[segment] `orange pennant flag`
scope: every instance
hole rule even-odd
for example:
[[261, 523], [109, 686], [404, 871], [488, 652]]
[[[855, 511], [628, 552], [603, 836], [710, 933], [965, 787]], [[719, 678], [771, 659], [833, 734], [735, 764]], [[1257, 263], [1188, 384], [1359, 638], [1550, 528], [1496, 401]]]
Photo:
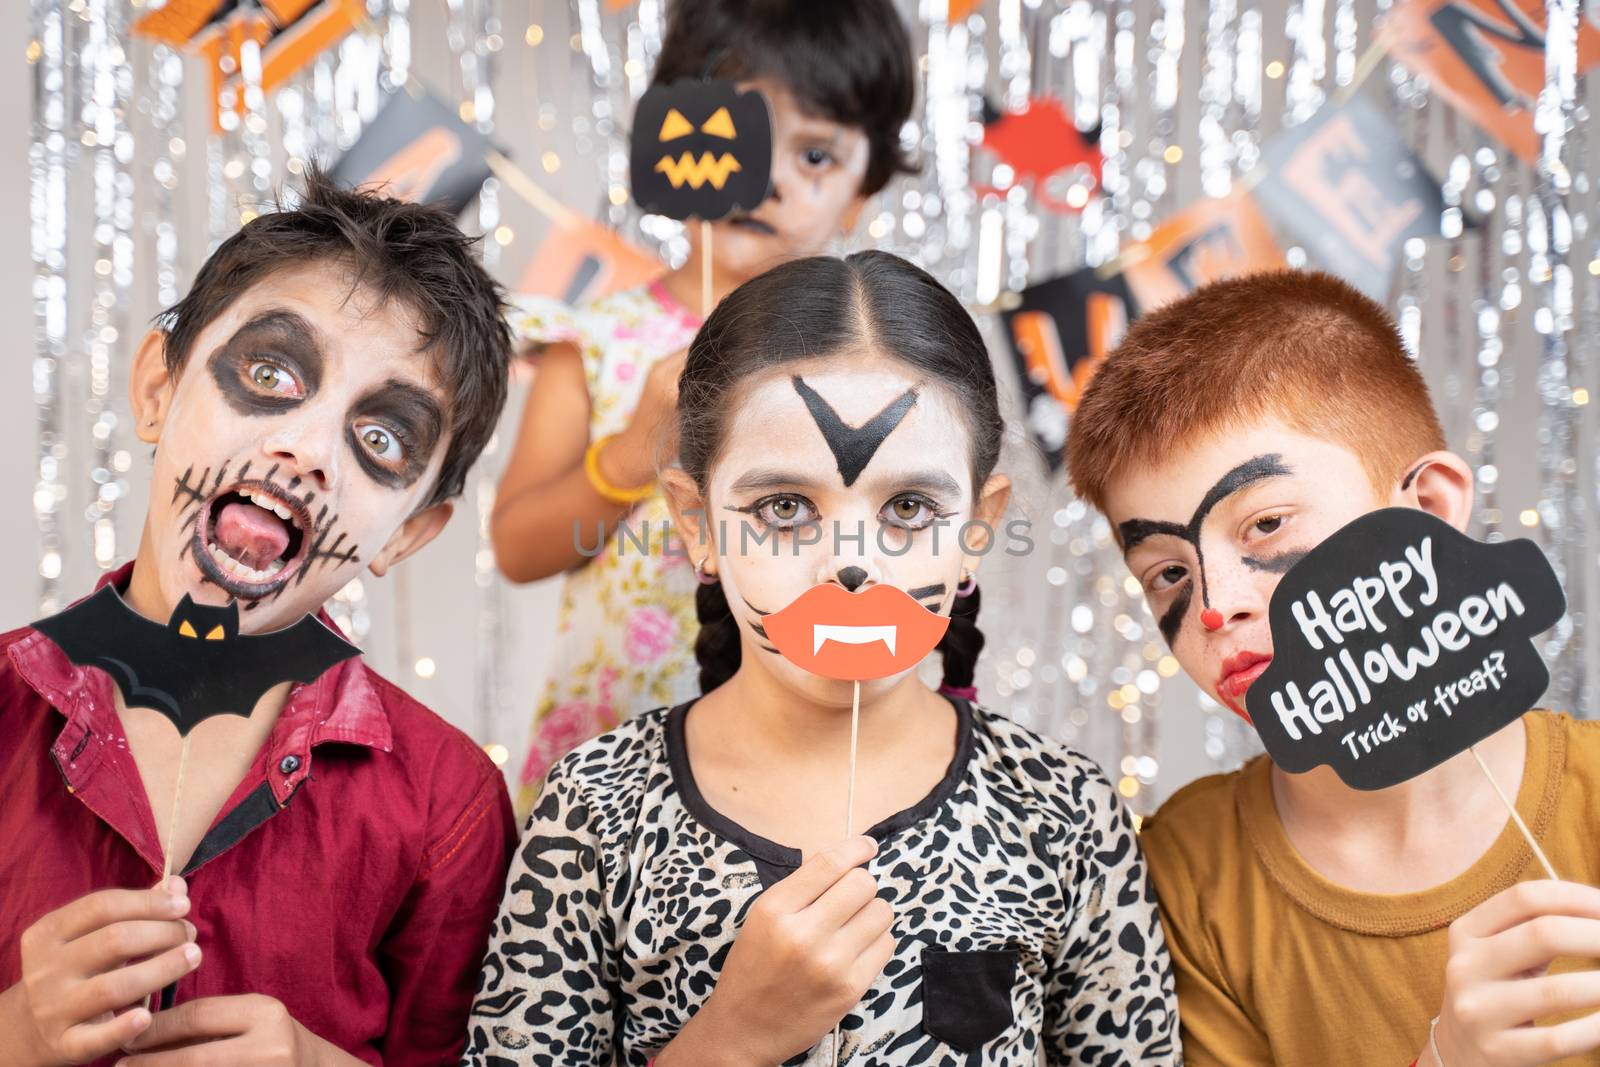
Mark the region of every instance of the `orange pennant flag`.
[[1161, 224], [1146, 241], [1125, 253], [1125, 275], [1142, 314], [1210, 282], [1287, 265], [1266, 221], [1249, 193], [1237, 192], [1227, 198], [1201, 198]]
[[[1528, 164], [1536, 162], [1540, 138], [1533, 125], [1534, 104], [1545, 82], [1545, 46], [1546, 16], [1544, 0], [1406, 0], [1392, 9], [1381, 32], [1394, 58], [1429, 81], [1431, 89]], [[1579, 13], [1577, 41], [1577, 69], [1580, 74], [1600, 64], [1600, 32], [1588, 17]]]

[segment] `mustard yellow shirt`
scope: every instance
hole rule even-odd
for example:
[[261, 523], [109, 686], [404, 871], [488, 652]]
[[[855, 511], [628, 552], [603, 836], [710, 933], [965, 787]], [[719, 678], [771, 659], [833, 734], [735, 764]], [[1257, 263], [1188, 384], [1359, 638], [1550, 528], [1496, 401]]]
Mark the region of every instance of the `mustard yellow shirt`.
[[[1489, 897], [1522, 879], [1544, 877], [1535, 857], [1510, 819], [1490, 849], [1461, 877], [1423, 892], [1380, 896], [1352, 891], [1321, 877], [1296, 854], [1276, 814], [1266, 757], [1258, 758], [1234, 773], [1203, 778], [1179, 791], [1144, 826], [1141, 841], [1157, 891], [1176, 978], [1186, 1064], [1277, 1064], [1283, 1067], [1406, 1067], [1421, 1050], [1442, 1001], [1448, 924]], [[1600, 724], [1536, 710], [1524, 716], [1528, 747], [1517, 807], [1561, 878], [1600, 885]], [[1564, 959], [1554, 970], [1576, 970], [1594, 963]], [[1600, 1062], [1593, 1056], [1563, 1064]]]

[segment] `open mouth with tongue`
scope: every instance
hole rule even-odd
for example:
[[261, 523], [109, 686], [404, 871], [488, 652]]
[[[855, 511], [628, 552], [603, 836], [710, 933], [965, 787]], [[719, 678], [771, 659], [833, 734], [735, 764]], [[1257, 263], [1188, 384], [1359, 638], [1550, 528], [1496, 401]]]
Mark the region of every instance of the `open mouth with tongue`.
[[196, 524], [193, 554], [204, 576], [238, 599], [259, 599], [280, 590], [304, 562], [310, 518], [301, 502], [263, 482], [241, 484], [214, 496]]

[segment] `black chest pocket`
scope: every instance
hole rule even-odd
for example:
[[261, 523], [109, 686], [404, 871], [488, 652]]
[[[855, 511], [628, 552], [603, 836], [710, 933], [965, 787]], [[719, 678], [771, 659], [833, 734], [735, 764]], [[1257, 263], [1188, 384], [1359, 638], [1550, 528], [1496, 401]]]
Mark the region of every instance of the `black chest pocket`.
[[1012, 990], [1021, 953], [1019, 949], [952, 952], [928, 945], [922, 955], [922, 988], [925, 1031], [931, 1036], [959, 1051], [972, 1052], [1004, 1032], [1013, 1022]]

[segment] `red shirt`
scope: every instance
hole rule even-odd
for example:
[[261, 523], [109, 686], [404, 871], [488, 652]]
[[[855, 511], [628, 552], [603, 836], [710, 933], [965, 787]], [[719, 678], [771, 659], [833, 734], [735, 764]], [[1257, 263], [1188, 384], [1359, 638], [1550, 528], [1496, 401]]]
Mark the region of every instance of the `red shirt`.
[[[166, 994], [175, 1001], [252, 992], [276, 997], [305, 1028], [370, 1064], [457, 1063], [482, 960], [517, 834], [504, 777], [473, 741], [354, 658], [293, 689], [261, 753], [207, 832], [185, 872], [203, 963]], [[44, 635], [24, 627], [0, 636], [0, 919], [0, 990], [19, 981], [19, 934], [40, 916], [94, 890], [155, 885], [163, 863], [156, 824], [116, 711], [113, 681], [98, 669], [77, 667]], [[105, 578], [125, 587], [131, 565]]]

